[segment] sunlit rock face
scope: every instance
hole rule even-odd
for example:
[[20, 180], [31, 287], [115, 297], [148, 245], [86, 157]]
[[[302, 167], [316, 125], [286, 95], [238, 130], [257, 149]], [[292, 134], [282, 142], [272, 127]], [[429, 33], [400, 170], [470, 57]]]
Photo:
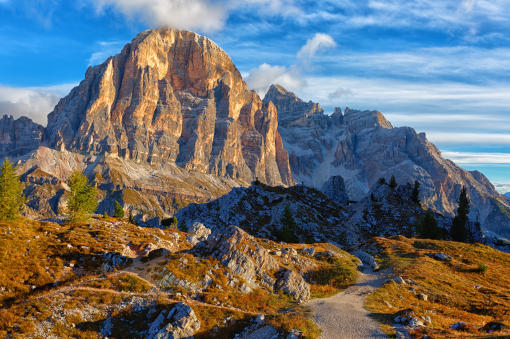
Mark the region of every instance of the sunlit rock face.
[[84, 80], [67, 96], [61, 100], [49, 117], [44, 139], [50, 147], [86, 154], [104, 154], [155, 165], [172, 163], [183, 169], [249, 182], [256, 178], [271, 185], [288, 185], [293, 183], [287, 155], [278, 132], [277, 111], [271, 103], [264, 104], [255, 92], [248, 90], [239, 72], [228, 55], [212, 41], [195, 33], [170, 29], [146, 30], [124, 47], [121, 53], [108, 59], [102, 64], [88, 69]]
[[399, 184], [412, 183], [417, 179], [421, 184], [421, 200], [424, 205], [446, 215], [454, 215], [462, 186], [467, 187], [472, 203], [471, 219], [480, 221], [485, 228], [503, 235], [510, 236], [510, 220], [504, 213], [510, 206], [483, 174], [464, 170], [451, 161], [443, 158], [439, 150], [428, 141], [424, 133], [417, 133], [414, 129], [407, 127], [395, 128], [385, 118], [382, 113], [375, 111], [359, 111], [346, 108], [343, 113], [339, 108], [330, 116], [325, 115], [319, 104], [303, 101], [294, 94], [279, 86], [271, 86], [264, 99], [265, 104], [273, 103], [278, 110], [279, 130], [284, 146], [288, 152], [293, 176], [296, 181], [321, 190], [331, 176], [342, 176], [349, 199], [359, 201], [367, 195], [382, 176], [388, 181], [393, 174]]

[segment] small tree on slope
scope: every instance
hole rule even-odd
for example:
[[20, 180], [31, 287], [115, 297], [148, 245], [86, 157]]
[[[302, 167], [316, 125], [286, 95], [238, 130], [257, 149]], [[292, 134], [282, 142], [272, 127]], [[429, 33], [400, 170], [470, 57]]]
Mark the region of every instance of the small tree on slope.
[[418, 205], [420, 205], [420, 201], [419, 197], [420, 191], [420, 182], [416, 180], [415, 181], [414, 186], [412, 194], [412, 198], [413, 202], [414, 202]]
[[115, 199], [114, 207], [115, 209], [113, 217], [118, 218], [124, 218], [124, 211], [122, 207], [118, 201], [116, 200]]
[[390, 181], [389, 185], [391, 189], [395, 189], [398, 185], [396, 181], [396, 180], [395, 176], [392, 176], [390, 180]]
[[71, 190], [71, 195], [68, 201], [68, 219], [73, 222], [86, 220], [92, 212], [93, 213], [96, 209], [98, 204], [96, 188], [88, 184], [88, 178], [79, 171], [74, 171], [68, 181], [68, 184]]
[[282, 227], [279, 233], [280, 240], [286, 242], [291, 243], [297, 241], [296, 231], [297, 227], [296, 223], [292, 215], [292, 211], [289, 205], [286, 205], [282, 216], [280, 220]]
[[12, 220], [17, 217], [22, 210], [25, 202], [25, 197], [22, 192], [22, 185], [16, 173], [16, 167], [6, 158], [1, 167], [0, 182], [0, 220], [4, 221], [7, 220]]
[[467, 195], [468, 194], [464, 186], [461, 191], [458, 203], [457, 214], [453, 220], [453, 221], [450, 233], [453, 240], [461, 242], [467, 242], [468, 232], [467, 226], [468, 222], [468, 216], [470, 209], [470, 201]]

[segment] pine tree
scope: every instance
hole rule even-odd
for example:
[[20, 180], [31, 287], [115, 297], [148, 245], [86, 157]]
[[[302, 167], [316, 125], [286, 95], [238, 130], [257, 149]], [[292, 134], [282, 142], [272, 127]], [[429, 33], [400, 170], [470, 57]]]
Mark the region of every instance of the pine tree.
[[420, 205], [420, 201], [419, 197], [420, 191], [420, 182], [416, 180], [414, 184], [414, 186], [412, 194], [412, 199], [416, 204]]
[[391, 189], [395, 189], [398, 185], [396, 181], [395, 176], [392, 176], [390, 180], [390, 181], [389, 185]]
[[458, 203], [457, 214], [453, 220], [452, 226], [450, 232], [453, 240], [461, 242], [466, 242], [468, 235], [468, 230], [467, 226], [468, 222], [468, 216], [470, 209], [470, 201], [467, 195], [468, 194], [464, 186], [461, 191]]
[[124, 211], [122, 207], [118, 201], [116, 200], [115, 199], [114, 207], [115, 209], [113, 217], [118, 218], [124, 218]]
[[6, 158], [0, 169], [1, 170], [0, 179], [0, 220], [4, 221], [7, 220], [12, 220], [17, 217], [22, 210], [25, 202], [25, 197], [23, 194], [22, 185], [16, 173], [16, 167]]
[[428, 211], [427, 212], [423, 218], [419, 226], [419, 232], [422, 237], [428, 239], [441, 239], [441, 230], [438, 226], [437, 222], [432, 212]]
[[297, 226], [295, 221], [292, 215], [292, 211], [289, 205], [286, 205], [282, 216], [280, 220], [282, 227], [279, 233], [280, 240], [288, 243], [297, 242], [297, 238], [296, 233]]
[[96, 188], [88, 184], [88, 178], [79, 171], [74, 171], [68, 181], [68, 184], [71, 190], [71, 195], [68, 201], [68, 219], [73, 222], [86, 220], [90, 214], [96, 210], [98, 204]]

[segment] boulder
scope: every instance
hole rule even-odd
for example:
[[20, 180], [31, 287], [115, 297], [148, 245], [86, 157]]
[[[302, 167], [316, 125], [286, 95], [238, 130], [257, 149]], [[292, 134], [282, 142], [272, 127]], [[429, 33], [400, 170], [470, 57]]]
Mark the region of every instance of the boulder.
[[281, 273], [281, 277], [277, 281], [275, 285], [275, 290], [281, 290], [287, 294], [292, 296], [296, 301], [301, 302], [306, 301], [310, 299], [310, 285], [305, 281], [301, 275], [291, 270], [286, 270]]
[[201, 324], [199, 320], [191, 307], [185, 303], [179, 302], [169, 311], [163, 310], [150, 325], [146, 337], [158, 339], [170, 339], [189, 338], [200, 329]]
[[189, 231], [189, 235], [186, 239], [194, 246], [200, 242], [207, 240], [207, 239], [211, 233], [211, 229], [208, 228], [201, 223], [197, 222], [196, 222], [190, 227]]

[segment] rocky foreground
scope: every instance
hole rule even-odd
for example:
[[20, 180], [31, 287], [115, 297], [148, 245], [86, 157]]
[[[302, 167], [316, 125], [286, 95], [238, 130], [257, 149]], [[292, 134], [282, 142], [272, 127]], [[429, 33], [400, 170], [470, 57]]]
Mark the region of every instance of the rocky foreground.
[[235, 226], [226, 227], [222, 232], [213, 231], [197, 222], [188, 233], [172, 230], [142, 228], [119, 220], [98, 218], [82, 224], [58, 224], [26, 220], [0, 225], [0, 335], [14, 338], [43, 337], [177, 338], [195, 337], [246, 338], [280, 338], [317, 337], [319, 330], [307, 315], [301, 303], [310, 299], [336, 293], [355, 281], [358, 259], [330, 244], [286, 244], [253, 237]]
[[[209, 228], [200, 223], [193, 224], [186, 233], [174, 229], [142, 228], [119, 219], [95, 217], [87, 223], [60, 224], [23, 219], [0, 225], [0, 336], [10, 338], [127, 338], [318, 338], [322, 327], [327, 335], [331, 323], [317, 318], [326, 315], [314, 306], [311, 313], [306, 305], [310, 299], [314, 305], [348, 304], [350, 291], [357, 291], [355, 299], [360, 308], [365, 301], [370, 314], [387, 334], [440, 337], [510, 335], [510, 291], [510, 255], [482, 245], [395, 237], [372, 239], [351, 250], [369, 270], [376, 270], [381, 280], [366, 295], [363, 282], [346, 290], [345, 294], [336, 294], [355, 283], [359, 259], [333, 245], [325, 243], [289, 244], [252, 236], [236, 226], [226, 226], [220, 230]], [[363, 328], [356, 329], [360, 319], [351, 318], [352, 333], [369, 333]], [[332, 319], [341, 315], [331, 311], [326, 316]], [[359, 308], [360, 316], [365, 318], [369, 314]], [[342, 324], [343, 318], [336, 318], [335, 324]]]

